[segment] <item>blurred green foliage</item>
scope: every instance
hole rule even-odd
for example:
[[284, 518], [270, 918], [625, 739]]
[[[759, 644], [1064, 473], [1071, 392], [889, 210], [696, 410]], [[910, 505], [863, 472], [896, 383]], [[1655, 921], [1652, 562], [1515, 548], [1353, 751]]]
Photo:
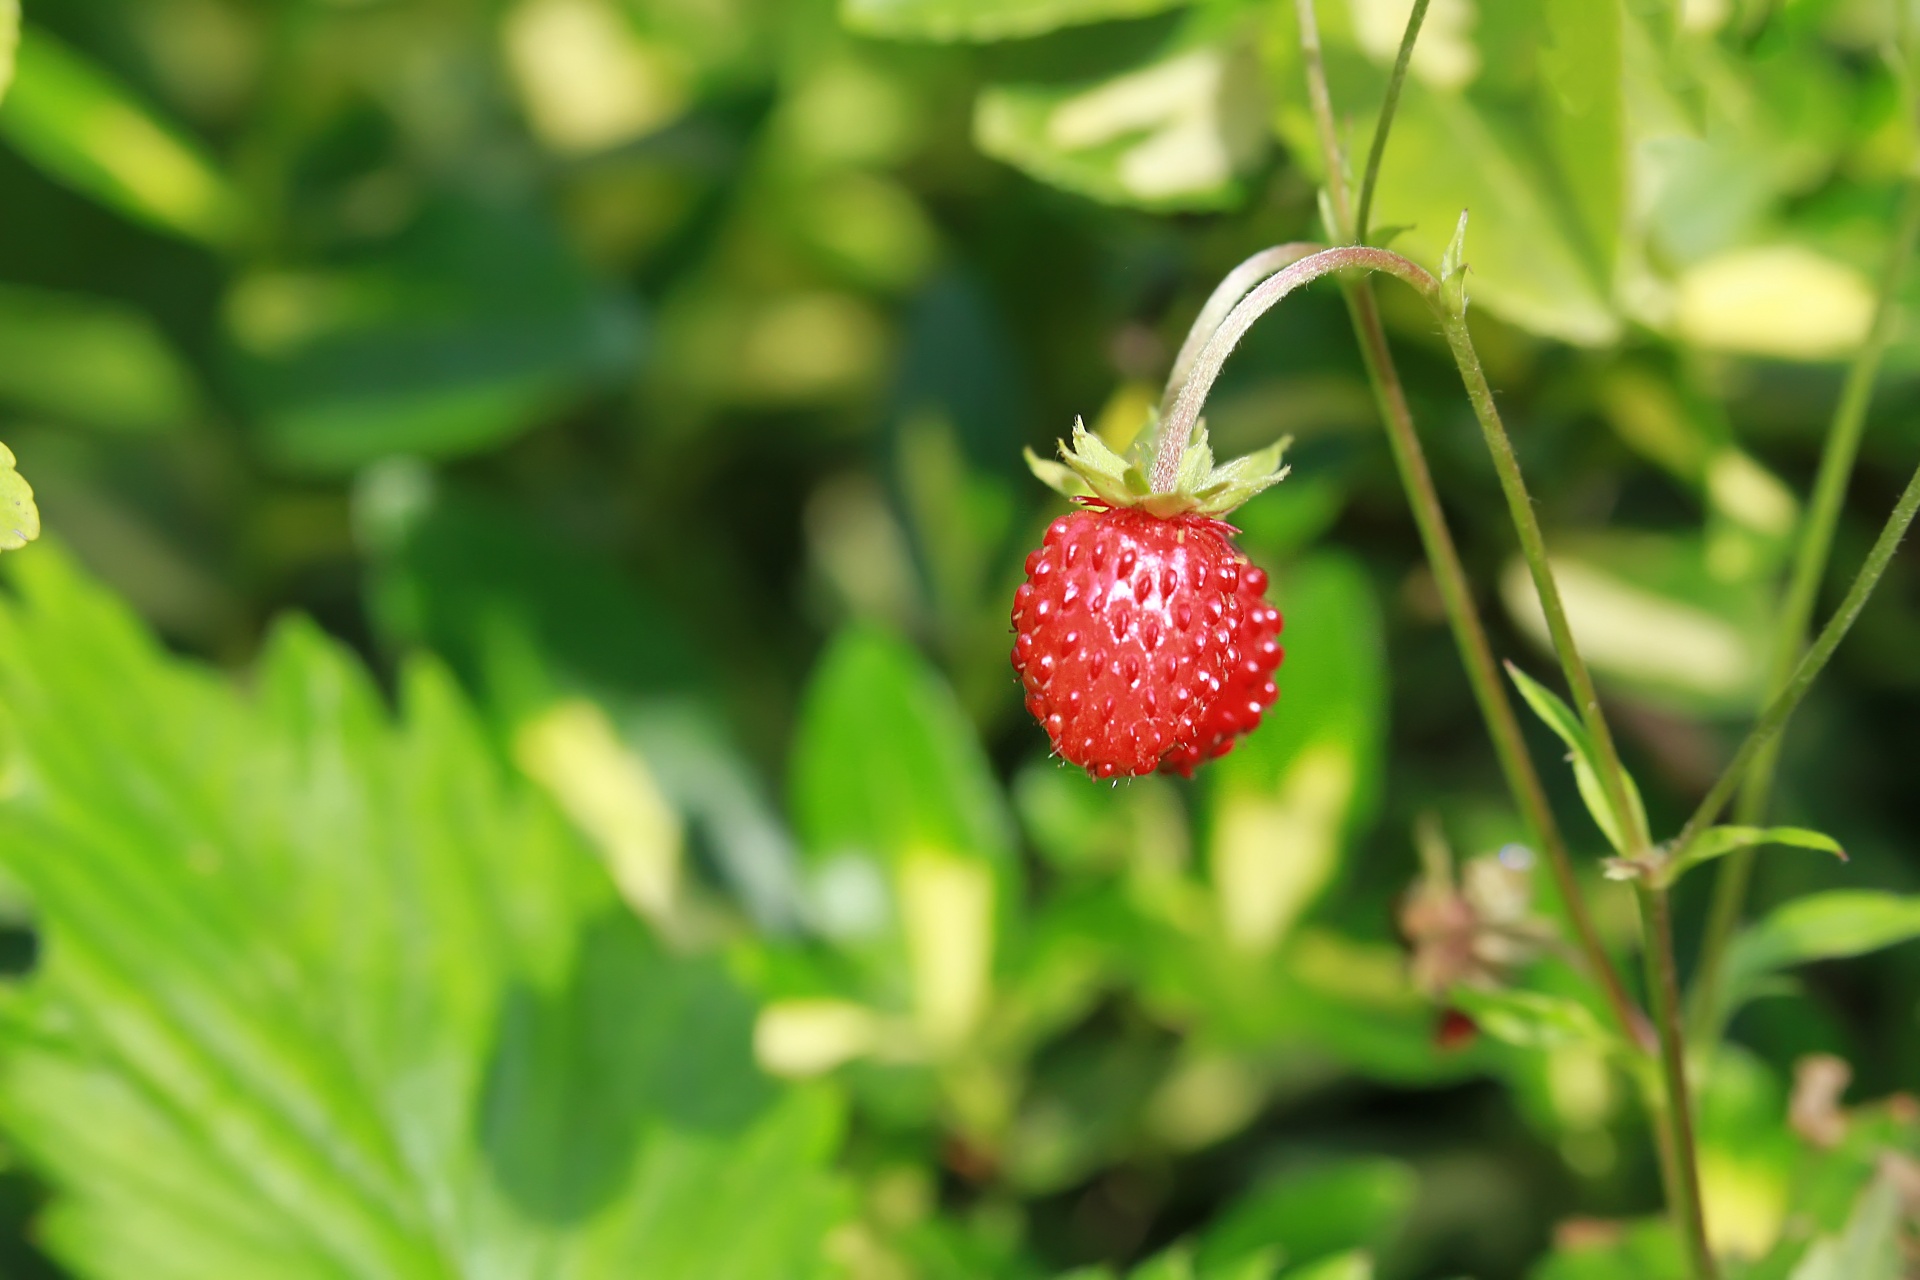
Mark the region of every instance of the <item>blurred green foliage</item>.
[[[1499, 985], [1460, 997], [1481, 1033], [1461, 1044], [1395, 926], [1416, 887], [1551, 940], [1565, 908], [1532, 872], [1407, 517], [1337, 297], [1316, 289], [1265, 319], [1227, 370], [1207, 414], [1223, 456], [1295, 433], [1294, 477], [1235, 516], [1287, 622], [1281, 701], [1263, 729], [1196, 781], [1097, 785], [1050, 762], [1006, 663], [1010, 592], [1057, 502], [1019, 464], [1082, 416], [1115, 445], [1140, 430], [1183, 331], [1214, 281], [1255, 248], [1317, 235], [1318, 154], [1288, 0], [465, 0], [34, 0], [0, 8], [0, 431], [44, 508], [49, 544], [15, 554], [0, 618], [0, 1276], [130, 1277], [1167, 1278], [1644, 1280], [1681, 1274], [1631, 1073], [1576, 967], [1550, 942], [1487, 963]], [[1764, 682], [1768, 620], [1843, 362], [1865, 331], [1917, 127], [1905, 0], [1435, 0], [1382, 171], [1374, 225], [1431, 266], [1467, 207], [1475, 334], [1548, 525], [1573, 624], [1597, 669], [1656, 829], [1671, 830], [1725, 759]], [[1715, 1242], [1755, 1280], [1898, 1280], [1920, 1145], [1920, 947], [1912, 718], [1920, 711], [1920, 577], [1907, 554], [1793, 727], [1777, 816], [1835, 836], [1853, 860], [1770, 856], [1700, 1070], [1702, 1170]], [[1543, 625], [1454, 371], [1425, 311], [1387, 286], [1381, 296], [1441, 491], [1502, 655], [1544, 675]], [[1920, 449], [1920, 281], [1908, 280], [1835, 563], [1842, 582]], [[1340, 125], [1362, 151], [1409, 6], [1404, 0], [1324, 0], [1320, 8]], [[1605, 934], [1625, 958], [1633, 918], [1569, 770], [1549, 769]], [[1818, 1052], [1853, 1063], [1855, 1094], [1787, 1119], [1796, 1062]]]

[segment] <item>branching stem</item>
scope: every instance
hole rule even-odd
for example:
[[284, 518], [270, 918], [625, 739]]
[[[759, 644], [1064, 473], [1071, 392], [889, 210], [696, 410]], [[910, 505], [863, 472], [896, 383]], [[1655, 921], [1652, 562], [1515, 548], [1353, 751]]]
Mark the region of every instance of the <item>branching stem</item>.
[[[1879, 280], [1879, 295], [1867, 336], [1850, 367], [1827, 434], [1811, 498], [1780, 611], [1765, 694], [1769, 702], [1782, 692], [1803, 654], [1818, 595], [1830, 561], [1832, 541], [1857, 456], [1877, 375], [1895, 326], [1895, 296], [1920, 236], [1920, 179], [1908, 179], [1896, 228]], [[1693, 1021], [1697, 1032], [1715, 1005], [1724, 956], [1745, 906], [1756, 850], [1750, 848], [1733, 852], [1718, 870], [1710, 912], [1691, 993]], [[1781, 738], [1777, 736], [1758, 752], [1740, 787], [1735, 819], [1745, 825], [1762, 824], [1768, 811]]]
[[1887, 568], [1920, 507], [1920, 469], [1916, 470], [1887, 520], [1841, 604], [1797, 664], [1785, 687], [1746, 737], [1733, 759], [1700, 803], [1672, 845], [1674, 858], [1682, 857], [1691, 843], [1719, 817], [1756, 758], [1781, 730], [1858, 617]]

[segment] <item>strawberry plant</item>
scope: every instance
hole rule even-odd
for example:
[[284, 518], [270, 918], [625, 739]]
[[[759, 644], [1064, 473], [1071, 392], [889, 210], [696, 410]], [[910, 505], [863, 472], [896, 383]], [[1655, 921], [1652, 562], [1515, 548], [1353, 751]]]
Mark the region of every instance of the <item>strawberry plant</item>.
[[497, 4], [0, 0], [0, 1188], [0, 1277], [591, 1280], [1898, 1280], [1920, 1274], [1920, 886], [1912, 856], [1920, 374], [1920, 23], [1905, 0], [511, 0]]

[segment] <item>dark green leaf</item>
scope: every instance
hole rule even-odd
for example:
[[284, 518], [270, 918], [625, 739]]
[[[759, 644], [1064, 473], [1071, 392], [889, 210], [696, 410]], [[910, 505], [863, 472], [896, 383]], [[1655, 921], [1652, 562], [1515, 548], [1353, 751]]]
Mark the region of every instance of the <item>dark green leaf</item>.
[[1354, 1249], [1378, 1249], [1390, 1243], [1416, 1200], [1420, 1183], [1412, 1168], [1395, 1160], [1370, 1158], [1302, 1168], [1273, 1178], [1228, 1208], [1204, 1236], [1198, 1257], [1203, 1274], [1267, 1253], [1294, 1268]]
[[97, 298], [16, 287], [0, 288], [0, 397], [20, 408], [61, 421], [132, 433], [158, 433], [186, 425], [199, 406], [200, 394], [193, 374], [147, 315], [124, 305]]
[[136, 219], [175, 234], [220, 247], [232, 242], [240, 230], [243, 215], [238, 195], [204, 150], [85, 58], [37, 28], [25, 31], [20, 39], [13, 85], [0, 109], [0, 133], [54, 177]]

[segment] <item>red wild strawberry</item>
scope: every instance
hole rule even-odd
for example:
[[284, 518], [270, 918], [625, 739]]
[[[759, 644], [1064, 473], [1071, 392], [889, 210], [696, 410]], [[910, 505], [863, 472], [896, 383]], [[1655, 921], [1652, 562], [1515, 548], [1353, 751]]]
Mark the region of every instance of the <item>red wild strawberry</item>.
[[1098, 777], [1145, 774], [1160, 769], [1188, 775], [1197, 764], [1224, 754], [1258, 723], [1277, 695], [1272, 676], [1280, 660], [1280, 615], [1265, 599], [1266, 574], [1246, 561], [1230, 541], [1234, 529], [1215, 517], [1279, 478], [1278, 449], [1220, 480], [1202, 433], [1192, 465], [1181, 467], [1187, 486], [1150, 495], [1135, 468], [1076, 425], [1074, 450], [1062, 452], [1069, 467], [1035, 466], [1042, 478], [1076, 491], [1085, 508], [1053, 521], [1043, 544], [1026, 560], [1027, 580], [1015, 593], [1013, 664], [1026, 690], [1026, 706], [1046, 730], [1056, 753]]

